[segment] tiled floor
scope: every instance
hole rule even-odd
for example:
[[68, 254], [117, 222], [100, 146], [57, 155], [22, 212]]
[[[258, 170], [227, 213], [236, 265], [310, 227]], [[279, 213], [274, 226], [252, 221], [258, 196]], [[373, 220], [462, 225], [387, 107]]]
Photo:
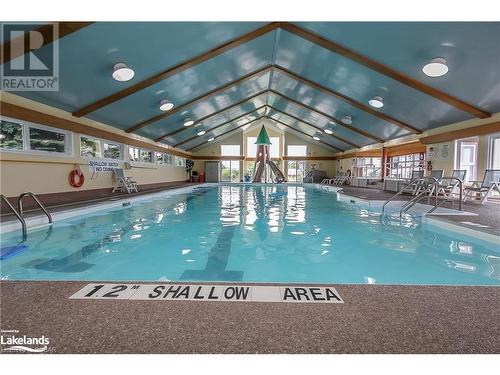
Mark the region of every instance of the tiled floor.
[[500, 353], [500, 287], [386, 286], [366, 285], [335, 285], [345, 304], [285, 304], [279, 303], [143, 301], [131, 300], [76, 300], [67, 298], [84, 286], [86, 282], [29, 282], [1, 281], [1, 329], [17, 329], [21, 335], [44, 335], [50, 338], [49, 348], [56, 353]]

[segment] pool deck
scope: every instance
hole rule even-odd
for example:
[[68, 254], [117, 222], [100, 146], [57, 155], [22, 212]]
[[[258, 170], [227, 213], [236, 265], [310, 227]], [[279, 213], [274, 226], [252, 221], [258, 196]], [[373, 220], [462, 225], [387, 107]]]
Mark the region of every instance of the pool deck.
[[[482, 204], [474, 202], [470, 202], [462, 203], [462, 210], [471, 213], [477, 214], [477, 216], [465, 215], [432, 215], [433, 219], [439, 220], [473, 229], [490, 233], [500, 236], [500, 200], [490, 200]], [[351, 187], [345, 185], [342, 189], [342, 193], [346, 195], [372, 201], [387, 201], [394, 193], [376, 189]], [[413, 196], [409, 195], [401, 195], [396, 199], [401, 201], [410, 200]], [[451, 208], [451, 205], [445, 204], [443, 208]], [[423, 199], [421, 203], [426, 203]]]
[[[99, 203], [114, 202], [122, 200], [127, 200], [132, 198], [154, 193], [185, 187], [200, 185], [200, 183], [194, 183], [187, 182], [183, 183], [172, 183], [170, 186], [157, 188], [140, 190], [135, 193], [117, 192], [105, 197], [83, 199], [76, 202], [59, 204], [46, 205], [46, 207], [50, 213], [54, 213], [71, 209], [86, 207], [93, 204]], [[2, 212], [0, 216], [0, 223], [2, 222], [15, 221], [16, 219], [13, 213], [9, 209], [8, 211]], [[24, 214], [27, 218], [39, 215], [41, 213], [39, 208], [33, 208], [25, 210]]]
[[85, 300], [67, 299], [87, 282], [51, 282], [1, 281], [1, 329], [17, 329], [19, 333], [33, 336], [44, 335], [50, 338], [49, 349], [56, 353], [500, 353], [500, 287], [435, 286], [334, 285], [344, 300], [345, 304], [323, 304], [223, 302], [111, 300]]

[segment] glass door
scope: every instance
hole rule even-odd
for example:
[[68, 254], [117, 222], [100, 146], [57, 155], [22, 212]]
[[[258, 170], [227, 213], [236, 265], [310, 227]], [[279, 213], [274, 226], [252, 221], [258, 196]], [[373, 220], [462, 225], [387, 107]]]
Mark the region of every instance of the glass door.
[[220, 177], [221, 182], [240, 182], [240, 161], [238, 160], [225, 160], [221, 161], [221, 179]]
[[477, 163], [478, 143], [478, 139], [467, 139], [463, 140], [458, 140], [456, 146], [456, 165], [457, 169], [463, 169], [467, 170], [465, 180], [468, 181], [475, 181], [477, 177]]

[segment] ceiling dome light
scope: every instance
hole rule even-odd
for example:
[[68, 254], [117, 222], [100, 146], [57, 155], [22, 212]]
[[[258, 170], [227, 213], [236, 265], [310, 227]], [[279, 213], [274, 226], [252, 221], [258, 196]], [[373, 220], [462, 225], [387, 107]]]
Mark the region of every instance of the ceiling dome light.
[[369, 100], [369, 105], [373, 107], [379, 109], [377, 108], [381, 108], [384, 106], [383, 99], [381, 96], [376, 96]]
[[352, 117], [347, 115], [345, 115], [341, 120], [341, 122], [347, 125], [351, 125], [352, 123]]
[[319, 137], [315, 136], [312, 137], [312, 138], [317, 141], [321, 140], [320, 139]]
[[212, 137], [208, 139], [208, 142], [210, 142], [214, 140], [216, 138]]
[[160, 106], [160, 110], [165, 112], [171, 110], [174, 106], [175, 105], [166, 99], [162, 100], [161, 99]]
[[422, 70], [427, 76], [432, 77], [439, 77], [444, 75], [448, 72], [449, 68], [448, 68], [446, 59], [445, 59], [441, 57], [435, 57], [437, 58], [433, 58], [430, 62], [423, 66]]
[[206, 132], [205, 130], [202, 130], [198, 132], [197, 135], [200, 136], [204, 135]]
[[129, 67], [124, 63], [118, 63], [113, 66], [113, 69], [112, 78], [117, 81], [123, 82], [128, 81], [132, 79], [135, 73], [133, 69]]
[[184, 120], [184, 124], [182, 124], [186, 127], [190, 126], [194, 124], [194, 120], [190, 119], [191, 118], [187, 118]]
[[330, 135], [334, 133], [333, 132], [332, 130], [327, 128], [328, 129], [324, 129], [324, 131], [325, 133]]

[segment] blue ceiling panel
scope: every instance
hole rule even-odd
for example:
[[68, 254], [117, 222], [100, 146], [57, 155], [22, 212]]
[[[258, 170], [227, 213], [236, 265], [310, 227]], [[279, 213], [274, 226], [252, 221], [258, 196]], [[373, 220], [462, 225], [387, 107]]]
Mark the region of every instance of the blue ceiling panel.
[[[219, 128], [215, 129], [214, 131], [208, 132], [203, 136], [186, 143], [181, 146], [182, 149], [188, 150], [194, 147], [198, 147], [202, 145], [206, 145], [206, 141], [211, 137], [216, 137], [222, 135], [239, 126], [243, 125], [260, 117], [264, 115], [265, 110], [264, 108], [252, 113], [247, 115], [235, 121], [228, 124], [224, 125]], [[227, 136], [229, 136], [233, 133], [228, 133]], [[238, 129], [242, 130], [244, 126]], [[218, 142], [221, 139], [217, 139]], [[251, 124], [248, 125], [251, 126]]]
[[292, 128], [300, 131], [307, 134], [312, 138], [308, 139], [309, 142], [317, 142], [311, 137], [316, 136], [319, 137], [322, 141], [334, 147], [339, 150], [346, 150], [352, 148], [352, 147], [331, 137], [326, 134], [320, 132], [315, 129], [284, 114], [271, 108], [268, 112], [268, 117], [272, 119], [278, 120], [288, 125]]
[[[354, 132], [339, 125], [330, 123], [328, 118], [316, 113], [312, 112], [311, 111], [274, 94], [270, 94], [269, 100], [269, 104], [276, 108], [276, 109], [304, 120], [322, 129], [328, 128], [334, 131], [334, 134], [344, 139], [348, 140], [357, 145], [363, 146], [377, 142], [376, 141]], [[342, 145], [348, 146], [349, 149], [353, 146], [342, 143]], [[329, 136], [325, 133], [322, 133], [326, 136]]]
[[276, 55], [276, 63], [303, 77], [346, 95], [359, 102], [367, 104], [369, 99], [376, 95], [383, 96], [385, 105], [380, 111], [423, 131], [432, 128], [472, 118], [471, 115], [423, 93], [411, 88], [353, 61], [287, 32], [281, 32]]
[[201, 102], [195, 104], [184, 111], [178, 112], [173, 114], [169, 117], [156, 122], [136, 131], [135, 133], [149, 138], [154, 139], [164, 134], [182, 127], [184, 122], [184, 119], [188, 117], [195, 120], [202, 118], [241, 101], [267, 89], [269, 81], [269, 73], [264, 73], [259, 76], [226, 90], [220, 94], [213, 96]]
[[[297, 24], [351, 49], [449, 94], [493, 113], [500, 112], [500, 22], [303, 22]], [[450, 70], [445, 76], [434, 78], [426, 76], [422, 71], [422, 67], [434, 57], [444, 57]]]
[[[166, 69], [207, 51], [230, 40], [260, 27], [266, 23], [254, 22], [97, 22], [59, 40], [60, 66], [60, 90], [56, 92], [18, 92], [19, 95], [72, 112], [93, 102], [137, 83]], [[135, 77], [130, 82], [117, 82], [112, 79], [111, 74], [113, 65], [118, 62], [125, 62], [135, 70]]]
[[[125, 129], [162, 113], [159, 109], [159, 102], [163, 99], [167, 98], [176, 105], [180, 105], [204, 94], [209, 91], [235, 80], [260, 68], [270, 65], [272, 57], [272, 48], [274, 40], [274, 31], [244, 44], [225, 53], [206, 61], [125, 98], [88, 115], [92, 119], [113, 125], [120, 128]], [[141, 107], [141, 111], [136, 110]]]
[[[331, 95], [322, 92], [307, 85], [295, 80], [287, 75], [276, 70], [273, 75], [273, 79], [272, 88], [278, 92], [327, 114], [334, 118], [340, 120], [346, 115], [351, 116], [353, 122], [352, 127], [357, 128], [382, 139], [390, 139], [408, 134], [409, 131], [352, 106], [345, 102]], [[373, 140], [338, 125], [334, 125], [339, 129], [339, 135], [344, 134], [347, 138], [354, 137], [352, 141], [363, 144], [372, 143]], [[328, 120], [323, 116], [317, 115], [318, 121], [313, 124], [323, 127], [327, 126]], [[304, 113], [313, 113], [305, 110]]]

